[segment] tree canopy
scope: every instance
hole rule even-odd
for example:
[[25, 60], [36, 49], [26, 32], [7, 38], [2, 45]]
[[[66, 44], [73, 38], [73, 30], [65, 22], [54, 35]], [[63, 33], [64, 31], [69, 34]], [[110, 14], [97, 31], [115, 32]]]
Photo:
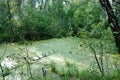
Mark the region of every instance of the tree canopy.
[[[120, 3], [119, 0], [113, 0], [113, 2], [109, 2], [109, 0], [90, 0], [89, 2], [86, 0], [0, 0], [0, 42], [15, 42], [27, 40], [38, 40], [52, 38], [56, 37], [73, 36], [85, 37], [84, 36], [90, 37], [99, 38], [104, 35], [100, 33], [102, 32], [101, 31], [105, 34], [109, 27], [108, 22], [111, 26], [111, 29], [113, 33], [113, 35], [115, 39], [116, 45], [117, 47], [120, 46], [118, 36], [119, 38], [119, 34], [115, 34], [120, 30], [118, 26], [119, 22], [119, 11], [120, 13], [119, 7]], [[102, 6], [106, 13], [107, 13], [108, 23], [105, 18], [104, 12], [102, 10]]]

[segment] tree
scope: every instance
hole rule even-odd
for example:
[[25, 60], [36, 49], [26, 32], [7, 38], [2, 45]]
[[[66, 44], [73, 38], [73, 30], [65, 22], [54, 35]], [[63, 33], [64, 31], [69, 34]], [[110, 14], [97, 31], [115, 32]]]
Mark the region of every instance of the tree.
[[116, 17], [112, 7], [109, 0], [99, 0], [101, 5], [105, 12], [107, 17], [107, 19], [110, 25], [110, 27], [112, 31], [115, 41], [116, 47], [118, 48], [118, 52], [120, 55], [120, 28], [117, 17]]

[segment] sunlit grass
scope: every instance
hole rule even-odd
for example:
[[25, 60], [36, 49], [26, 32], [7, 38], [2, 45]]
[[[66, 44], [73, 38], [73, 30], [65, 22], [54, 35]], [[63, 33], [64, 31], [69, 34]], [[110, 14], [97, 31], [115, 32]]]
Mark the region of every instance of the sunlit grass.
[[[47, 68], [49, 71], [51, 67], [51, 63], [55, 63], [54, 67], [58, 70], [54, 71], [58, 73], [50, 73], [53, 77], [54, 78], [55, 78], [54, 74], [64, 75], [72, 75], [76, 76], [73, 74], [80, 75], [80, 71], [81, 72], [88, 69], [94, 69], [99, 72], [98, 68], [97, 67], [96, 61], [95, 61], [93, 53], [90, 49], [87, 43], [88, 43], [89, 40], [86, 40], [82, 38], [72, 37], [68, 37], [66, 38], [60, 38], [62, 39], [57, 38], [53, 39], [45, 40], [40, 41], [32, 42], [32, 45], [27, 46], [28, 53], [30, 58], [36, 58], [41, 57], [46, 54], [46, 55], [50, 55], [47, 57], [34, 62], [30, 62], [32, 63], [31, 68], [33, 74], [37, 76], [39, 73], [42, 76], [41, 70], [38, 70], [43, 67], [47, 67]], [[17, 59], [18, 64], [24, 62], [22, 63], [26, 62], [20, 57], [24, 56], [22, 57], [26, 56], [26, 45], [24, 44], [21, 45], [14, 43], [10, 44], [7, 44], [7, 50], [5, 55], [3, 58], [10, 55], [15, 59]], [[118, 58], [115, 54], [107, 53], [104, 53], [104, 66], [106, 73], [109, 69], [110, 72], [115, 70], [115, 68], [114, 64]], [[5, 49], [5, 45], [1, 44], [0, 47], [0, 51], [1, 55], [3, 53]], [[95, 48], [97, 52], [97, 56], [99, 59], [99, 47], [95, 47]], [[95, 44], [96, 43], [100, 40], [91, 39], [92, 42], [93, 40]], [[27, 68], [26, 67], [26, 65], [22, 65], [23, 69]], [[68, 67], [66, 61], [71, 65], [71, 66]], [[79, 73], [72, 71], [72, 69], [78, 71]], [[20, 72], [21, 68], [16, 69]], [[104, 49], [109, 52], [111, 51], [106, 49]], [[112, 43], [110, 43], [110, 45], [115, 45]], [[14, 56], [18, 57], [17, 58], [13, 57]], [[27, 74], [27, 73], [25, 70], [24, 72]], [[106, 42], [105, 45], [108, 45]], [[115, 51], [111, 52], [113, 53]], [[75, 66], [72, 66], [73, 64]], [[108, 64], [109, 66], [109, 67], [107, 66]], [[37, 73], [35, 72], [36, 70], [37, 72]], [[112, 46], [111, 49], [112, 51]], [[119, 63], [118, 61], [117, 64]], [[70, 69], [70, 73], [69, 71]], [[78, 77], [77, 75], [76, 77]]]

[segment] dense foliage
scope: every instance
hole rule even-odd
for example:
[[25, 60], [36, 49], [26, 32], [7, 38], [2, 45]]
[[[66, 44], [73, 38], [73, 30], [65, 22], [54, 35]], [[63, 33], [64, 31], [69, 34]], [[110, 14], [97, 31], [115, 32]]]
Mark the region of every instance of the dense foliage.
[[[114, 54], [120, 52], [117, 48], [120, 49], [120, 26], [119, 28], [120, 22], [120, 1], [118, 0], [61, 0], [0, 0], [0, 58], [0, 80], [9, 80], [13, 79], [20, 80], [74, 80], [119, 80], [120, 68], [120, 57], [118, 54]], [[48, 40], [41, 40], [43, 39], [50, 39]]]
[[74, 1], [66, 0], [59, 0], [45, 1], [41, 2], [33, 0], [28, 1], [14, 0], [8, 1], [0, 0], [0, 4], [1, 8], [0, 13], [0, 42], [12, 42], [28, 40], [37, 40], [51, 38], [55, 37], [72, 36], [83, 36], [88, 35], [86, 36], [91, 37], [100, 38], [101, 34], [100, 31], [102, 30], [106, 30], [108, 25], [105, 20], [104, 17], [104, 15], [101, 7], [97, 0], [96, 1], [92, 0], [88, 2], [87, 0]]

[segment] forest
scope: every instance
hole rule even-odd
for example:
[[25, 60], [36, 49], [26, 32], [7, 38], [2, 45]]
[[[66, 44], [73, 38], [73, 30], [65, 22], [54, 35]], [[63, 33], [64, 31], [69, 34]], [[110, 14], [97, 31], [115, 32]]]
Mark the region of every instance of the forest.
[[120, 0], [0, 0], [0, 80], [120, 80]]

